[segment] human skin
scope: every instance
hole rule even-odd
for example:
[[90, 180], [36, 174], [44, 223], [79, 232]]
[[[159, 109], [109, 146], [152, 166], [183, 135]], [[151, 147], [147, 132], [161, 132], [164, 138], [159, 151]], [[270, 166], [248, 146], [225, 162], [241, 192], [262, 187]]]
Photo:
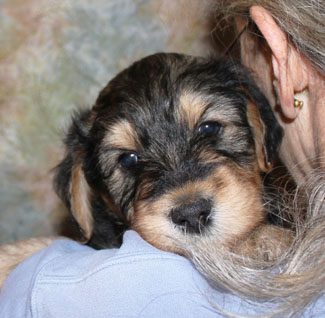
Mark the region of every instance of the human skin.
[[[251, 69], [258, 79], [261, 87], [268, 98], [272, 107], [276, 112], [279, 120], [284, 129], [285, 134], [280, 151], [280, 156], [298, 184], [303, 183], [312, 171], [324, 170], [325, 162], [325, 117], [324, 113], [325, 101], [325, 80], [324, 75], [317, 71], [311, 63], [289, 42], [285, 33], [281, 30], [267, 10], [259, 6], [252, 6], [250, 10], [251, 17], [263, 35], [270, 50], [265, 51], [261, 50], [255, 39], [247, 32], [241, 38], [241, 54], [243, 63]], [[304, 102], [303, 108], [294, 108], [294, 97]], [[239, 28], [242, 23], [237, 23]]]

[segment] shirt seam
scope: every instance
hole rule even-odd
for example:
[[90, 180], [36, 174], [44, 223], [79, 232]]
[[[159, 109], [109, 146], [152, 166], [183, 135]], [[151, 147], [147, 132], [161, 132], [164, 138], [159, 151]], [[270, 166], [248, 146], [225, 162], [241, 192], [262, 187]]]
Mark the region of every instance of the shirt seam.
[[38, 285], [42, 285], [52, 283], [68, 284], [75, 283], [79, 283], [86, 280], [90, 277], [108, 268], [108, 267], [112, 267], [130, 264], [134, 264], [144, 261], [142, 260], [148, 261], [152, 261], [157, 260], [166, 262], [167, 261], [176, 261], [181, 264], [185, 265], [189, 265], [188, 261], [180, 259], [173, 257], [161, 257], [161, 255], [158, 257], [152, 257], [148, 258], [147, 256], [151, 254], [145, 254], [147, 255], [140, 256], [136, 259], [122, 261], [120, 261], [129, 257], [123, 257], [116, 260], [112, 260], [91, 271], [87, 271], [83, 276], [77, 278], [76, 275], [60, 275], [44, 274], [39, 277], [38, 281]]

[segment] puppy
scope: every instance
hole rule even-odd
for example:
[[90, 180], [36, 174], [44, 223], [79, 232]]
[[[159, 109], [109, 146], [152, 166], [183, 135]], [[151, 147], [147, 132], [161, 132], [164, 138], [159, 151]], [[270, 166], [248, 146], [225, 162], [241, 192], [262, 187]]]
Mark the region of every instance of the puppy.
[[104, 248], [116, 243], [126, 227], [134, 228], [146, 241], [161, 249], [185, 255], [183, 247], [189, 242], [202, 240], [217, 244], [235, 246], [250, 234], [254, 233], [252, 242], [244, 248], [246, 252], [252, 249], [253, 254], [260, 236], [267, 237], [272, 232], [278, 236], [278, 228], [264, 227], [266, 214], [263, 204], [263, 187], [260, 174], [270, 170], [282, 137], [282, 130], [277, 122], [267, 101], [243, 67], [231, 61], [208, 59], [177, 54], [164, 54], [160, 53], [144, 58], [120, 73], [101, 91], [93, 109], [76, 114], [66, 139], [67, 154], [57, 169], [55, 188], [79, 225], [86, 242], [96, 248]]
[[[200, 58], [176, 54], [159, 53], [142, 59], [120, 73], [101, 91], [93, 108], [75, 115], [65, 140], [66, 156], [56, 169], [55, 189], [72, 214], [80, 228], [85, 242], [94, 248], [103, 248], [119, 245], [122, 233], [128, 228], [134, 229], [147, 241], [160, 249], [186, 255], [186, 244], [201, 241], [205, 244], [219, 244], [256, 258], [267, 251], [267, 257], [274, 257], [287, 246], [289, 236], [284, 230], [266, 224], [266, 212], [263, 205], [263, 186], [260, 175], [270, 170], [282, 137], [282, 131], [275, 118], [266, 99], [243, 67], [231, 61]], [[9, 251], [18, 251], [10, 246], [2, 250], [2, 256]], [[44, 246], [44, 242], [31, 244], [35, 250]], [[4, 273], [15, 266], [5, 261], [7, 269]], [[26, 256], [21, 248], [23, 257], [15, 257], [16, 262]]]

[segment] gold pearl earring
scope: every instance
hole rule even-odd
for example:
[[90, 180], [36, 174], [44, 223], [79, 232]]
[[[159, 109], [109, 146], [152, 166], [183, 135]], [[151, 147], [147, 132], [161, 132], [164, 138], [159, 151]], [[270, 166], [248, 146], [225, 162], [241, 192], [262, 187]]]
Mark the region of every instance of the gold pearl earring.
[[298, 109], [301, 109], [303, 107], [304, 103], [303, 101], [296, 98], [294, 98], [294, 107]]

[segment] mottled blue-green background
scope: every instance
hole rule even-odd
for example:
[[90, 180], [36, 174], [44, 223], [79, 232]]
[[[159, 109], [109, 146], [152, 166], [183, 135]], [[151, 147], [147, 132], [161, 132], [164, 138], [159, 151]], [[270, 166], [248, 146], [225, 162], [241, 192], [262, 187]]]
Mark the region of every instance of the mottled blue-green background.
[[75, 108], [91, 106], [99, 91], [114, 74], [138, 58], [157, 51], [176, 50], [189, 53], [195, 50], [195, 41], [190, 37], [196, 35], [195, 22], [187, 36], [178, 29], [176, 20], [173, 27], [176, 32], [170, 30], [168, 23], [163, 22], [159, 0], [98, 0], [94, 1], [82, 0], [0, 0], [0, 243], [29, 237], [56, 233], [66, 213], [52, 189], [51, 180], [51, 169], [61, 160], [63, 148], [61, 141], [64, 129], [69, 122], [69, 115]]

